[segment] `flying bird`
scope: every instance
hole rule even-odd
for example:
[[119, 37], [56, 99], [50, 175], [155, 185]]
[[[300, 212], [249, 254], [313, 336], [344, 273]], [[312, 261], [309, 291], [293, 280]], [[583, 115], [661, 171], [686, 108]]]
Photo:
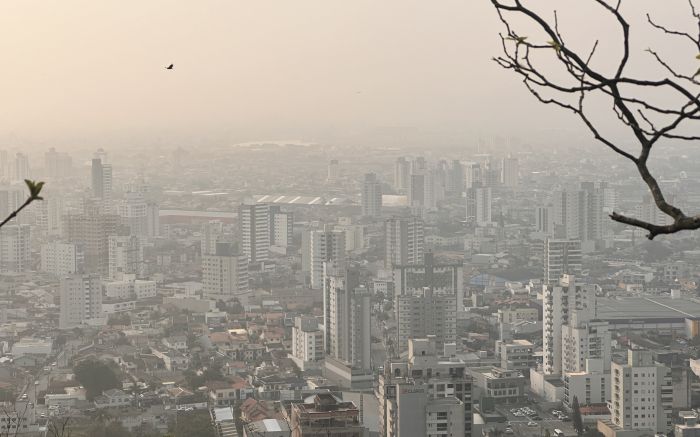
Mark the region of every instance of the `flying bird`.
[[174, 64], [170, 64], [170, 65], [166, 67], [166, 69], [171, 70], [174, 68]]

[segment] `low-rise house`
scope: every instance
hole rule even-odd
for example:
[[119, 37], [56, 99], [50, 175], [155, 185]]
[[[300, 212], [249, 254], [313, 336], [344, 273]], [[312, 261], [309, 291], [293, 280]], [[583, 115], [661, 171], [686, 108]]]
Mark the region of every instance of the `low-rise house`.
[[161, 404], [147, 409], [131, 408], [124, 411], [120, 411], [116, 419], [124, 428], [130, 431], [134, 431], [143, 426], [147, 426], [163, 433], [167, 431], [170, 414], [175, 414], [175, 411], [166, 410]]
[[232, 380], [226, 381], [215, 381], [208, 384], [210, 401], [218, 407], [234, 405], [236, 401], [241, 401], [253, 396], [255, 390], [249, 382], [242, 378], [238, 377], [234, 377]]
[[162, 339], [162, 343], [168, 348], [182, 352], [188, 351], [187, 341], [187, 337], [183, 335], [178, 335], [174, 336], [167, 337]]
[[288, 424], [285, 420], [275, 419], [267, 419], [248, 423], [244, 426], [243, 431], [244, 437], [289, 437], [293, 434]]
[[263, 400], [259, 400], [252, 398], [248, 398], [240, 405], [241, 419], [246, 423], [259, 421], [267, 419], [282, 418], [282, 413], [276, 409], [274, 403]]
[[44, 399], [46, 407], [73, 407], [78, 403], [86, 400], [86, 392], [84, 388], [78, 387], [64, 387], [64, 393], [46, 394]]
[[175, 350], [170, 350], [160, 351], [154, 348], [151, 348], [153, 355], [163, 360], [165, 367], [168, 371], [172, 371], [186, 369], [189, 364], [189, 358], [181, 353]]
[[199, 393], [194, 393], [181, 387], [171, 387], [166, 390], [167, 396], [166, 402], [171, 408], [183, 411], [189, 411], [208, 408], [208, 403], [206, 395]]
[[111, 389], [106, 391], [105, 391], [100, 395], [95, 398], [94, 401], [96, 408], [106, 408], [126, 406], [130, 406], [133, 401], [133, 396], [121, 390], [117, 389]]

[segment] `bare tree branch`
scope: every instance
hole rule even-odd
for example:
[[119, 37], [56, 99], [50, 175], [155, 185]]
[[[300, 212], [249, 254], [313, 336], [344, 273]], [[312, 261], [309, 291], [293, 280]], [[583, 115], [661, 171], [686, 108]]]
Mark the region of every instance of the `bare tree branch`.
[[[622, 35], [622, 55], [616, 63], [613, 75], [592, 67], [591, 62], [598, 45], [597, 40], [587, 55], [578, 52], [565, 44], [557, 10], [553, 15], [553, 23], [523, 4], [523, 0], [515, 0], [507, 4], [500, 0], [491, 0], [507, 32], [501, 36], [503, 54], [493, 59], [498, 65], [519, 75], [528, 91], [543, 104], [552, 104], [573, 112], [580, 118], [596, 139], [619, 155], [634, 163], [640, 176], [647, 186], [658, 209], [673, 219], [673, 223], [667, 226], [657, 225], [615, 213], [611, 214], [611, 220], [647, 230], [649, 240], [663, 234], [670, 234], [684, 230], [700, 229], [700, 215], [688, 216], [678, 207], [668, 202], [657, 181], [648, 168], [648, 161], [653, 147], [661, 140], [674, 140], [693, 141], [700, 140], [700, 136], [678, 132], [690, 122], [700, 120], [700, 81], [696, 80], [700, 72], [682, 73], [653, 49], [647, 49], [657, 64], [670, 75], [662, 79], [646, 79], [628, 75], [626, 69], [631, 53], [630, 26], [620, 10], [621, 0], [612, 4], [605, 0], [590, 0], [615, 19]], [[639, 146], [639, 153], [632, 153], [601, 134], [600, 130], [584, 111], [586, 97], [592, 94], [602, 95], [612, 100], [612, 109], [621, 123], [629, 129]], [[647, 13], [647, 20], [652, 27], [670, 36], [679, 36], [691, 41], [700, 53], [700, 16], [693, 3], [689, 0], [690, 9], [698, 28], [698, 36], [670, 28], [655, 22]], [[504, 14], [518, 15], [525, 18], [550, 40], [547, 44], [539, 43], [517, 32]], [[539, 66], [532, 55], [547, 50], [553, 54], [553, 58], [567, 73], [569, 82], [551, 79], [552, 73]], [[656, 104], [652, 99], [640, 97], [649, 94], [644, 90], [654, 90], [681, 101], [677, 106]]]

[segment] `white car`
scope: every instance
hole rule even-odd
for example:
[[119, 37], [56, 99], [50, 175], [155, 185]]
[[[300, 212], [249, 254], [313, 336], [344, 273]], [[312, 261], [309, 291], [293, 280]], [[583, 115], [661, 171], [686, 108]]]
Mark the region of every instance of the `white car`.
[[537, 423], [533, 421], [529, 421], [527, 424], [528, 427], [537, 427], [538, 425]]

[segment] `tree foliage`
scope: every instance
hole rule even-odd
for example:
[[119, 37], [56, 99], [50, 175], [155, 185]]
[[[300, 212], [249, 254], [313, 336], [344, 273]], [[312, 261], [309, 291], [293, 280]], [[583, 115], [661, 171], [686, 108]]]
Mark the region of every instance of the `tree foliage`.
[[[688, 215], [668, 200], [648, 165], [653, 147], [668, 141], [700, 141], [695, 123], [700, 120], [700, 70], [695, 65], [689, 73], [677, 68], [660, 53], [651, 48], [645, 50], [653, 66], [662, 71], [662, 77], [643, 76], [629, 72], [629, 60], [638, 50], [632, 46], [631, 25], [621, 11], [622, 0], [588, 0], [618, 24], [621, 35], [619, 59], [613, 65], [601, 67], [596, 54], [599, 44], [598, 40], [591, 40], [591, 49], [582, 52], [569, 41], [561, 28], [556, 9], [550, 18], [537, 11], [523, 0], [491, 0], [506, 30], [501, 36], [503, 54], [493, 59], [502, 67], [518, 75], [529, 92], [543, 104], [553, 105], [573, 113], [580, 119], [596, 140], [632, 163], [646, 185], [657, 208], [673, 220], [671, 224], [659, 225], [615, 212], [610, 215], [611, 219], [620, 223], [646, 229], [650, 240], [659, 235], [700, 229], [700, 215]], [[593, 110], [587, 105], [591, 97], [606, 99], [612, 107], [611, 115], [626, 129], [639, 150], [634, 150], [615, 141], [601, 131], [600, 126], [592, 117]], [[692, 21], [698, 33], [694, 34], [669, 28], [656, 22], [647, 13], [646, 18], [651, 28], [665, 36], [676, 38], [688, 44], [685, 48], [679, 45], [677, 52], [700, 59], [700, 14], [694, 6], [692, 0], [688, 0]], [[510, 21], [512, 17], [521, 18], [536, 29], [537, 35], [530, 36], [520, 33]]]
[[574, 429], [580, 437], [584, 431], [584, 427], [578, 399], [575, 395], [572, 404], [572, 424]]
[[216, 437], [215, 431], [213, 427], [209, 413], [205, 410], [198, 410], [190, 412], [178, 412], [176, 424], [172, 432], [175, 437]]
[[86, 397], [90, 400], [92, 400], [104, 391], [115, 388], [121, 388], [121, 383], [115, 371], [105, 363], [99, 360], [93, 359], [87, 359], [78, 363], [73, 370], [77, 380], [86, 390]]

